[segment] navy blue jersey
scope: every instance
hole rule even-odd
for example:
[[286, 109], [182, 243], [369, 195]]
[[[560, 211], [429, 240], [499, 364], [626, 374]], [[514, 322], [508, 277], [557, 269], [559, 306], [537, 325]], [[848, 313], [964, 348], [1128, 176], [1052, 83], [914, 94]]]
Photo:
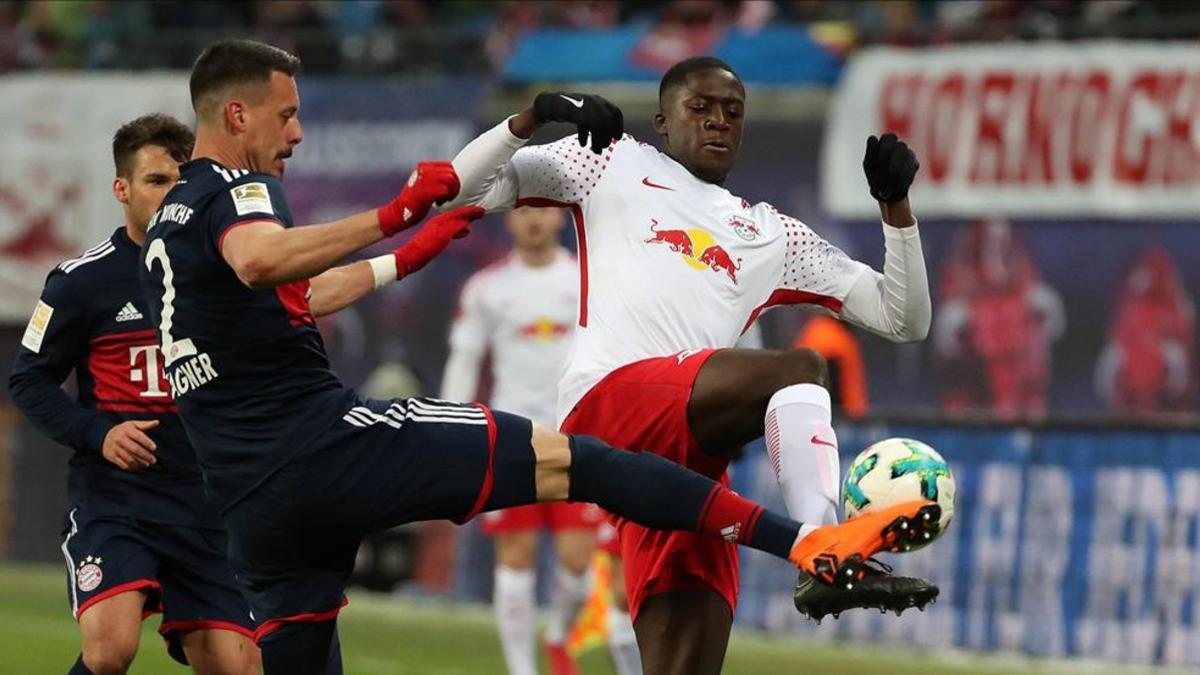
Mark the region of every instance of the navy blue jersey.
[[[32, 423], [48, 437], [76, 450], [70, 461], [68, 492], [73, 504], [85, 504], [92, 514], [133, 517], [152, 522], [221, 527], [215, 509], [206, 501], [196, 458], [179, 419], [163, 371], [157, 336], [138, 282], [139, 249], [122, 228], [81, 256], [58, 265], [47, 277], [45, 287], [23, 339], [10, 376], [10, 395]], [[123, 471], [101, 456], [102, 442], [110, 429], [124, 420], [159, 420], [159, 426], [146, 432], [156, 443], [157, 464], [144, 471]], [[74, 370], [77, 380], [79, 400], [72, 400], [60, 386]]]
[[315, 437], [333, 425], [348, 408], [353, 395], [331, 372], [322, 340], [308, 305], [308, 281], [255, 291], [242, 283], [221, 255], [223, 236], [241, 223], [268, 220], [290, 228], [293, 224], [281, 184], [271, 175], [226, 168], [206, 158], [181, 165], [181, 178], [150, 222], [141, 264], [142, 287], [161, 341], [167, 377], [188, 434], [194, 444], [213, 501], [223, 511], [245, 496]]

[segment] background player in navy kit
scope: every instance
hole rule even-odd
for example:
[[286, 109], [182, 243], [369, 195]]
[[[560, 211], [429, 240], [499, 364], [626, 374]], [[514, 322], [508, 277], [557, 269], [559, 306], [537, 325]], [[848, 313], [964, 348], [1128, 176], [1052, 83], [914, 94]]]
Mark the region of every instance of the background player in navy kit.
[[[69, 463], [69, 505], [63, 551], [68, 567], [68, 596], [80, 627], [83, 650], [71, 673], [124, 673], [135, 656], [144, 612], [164, 612], [161, 631], [177, 659], [189, 661], [196, 673], [249, 673], [258, 671], [258, 649], [251, 640], [254, 625], [225, 558], [226, 539], [218, 515], [204, 496], [200, 472], [163, 377], [156, 336], [138, 282], [139, 251], [147, 221], [178, 177], [178, 165], [192, 152], [193, 133], [174, 118], [152, 114], [127, 123], [114, 135], [113, 152], [117, 175], [112, 193], [123, 206], [126, 224], [80, 257], [60, 263], [50, 274], [23, 340], [10, 380], [12, 397], [27, 417], [47, 436], [76, 450]], [[73, 402], [59, 386], [73, 369], [78, 380], [79, 400]]]
[[[691, 530], [728, 538], [790, 560], [830, 582], [853, 582], [859, 558], [899, 545], [900, 522], [919, 537], [938, 516], [935, 504], [919, 501], [866, 515], [845, 524], [812, 529], [800, 539], [801, 524], [767, 511], [714, 482], [653, 454], [622, 452], [589, 437], [569, 437], [484, 406], [431, 399], [370, 400], [343, 386], [330, 370], [312, 315], [338, 309], [376, 286], [420, 269], [483, 212], [475, 207], [452, 210], [434, 218], [394, 254], [330, 270], [342, 258], [420, 221], [435, 202], [452, 199], [459, 183], [449, 163], [421, 164], [399, 196], [383, 207], [324, 224], [294, 228], [279, 178], [293, 149], [301, 140], [295, 56], [261, 43], [231, 39], [208, 47], [193, 66], [190, 91], [198, 122], [194, 159], [181, 167], [181, 179], [150, 222], [143, 254], [142, 283], [161, 341], [168, 376], [187, 432], [196, 448], [210, 496], [222, 512], [230, 534], [230, 558], [261, 627], [258, 632], [266, 673], [341, 673], [335, 622], [358, 544], [365, 533], [406, 522], [430, 519], [467, 520], [481, 512], [540, 501], [587, 501], [651, 528]], [[605, 143], [621, 135], [618, 113], [612, 128], [592, 132]]]

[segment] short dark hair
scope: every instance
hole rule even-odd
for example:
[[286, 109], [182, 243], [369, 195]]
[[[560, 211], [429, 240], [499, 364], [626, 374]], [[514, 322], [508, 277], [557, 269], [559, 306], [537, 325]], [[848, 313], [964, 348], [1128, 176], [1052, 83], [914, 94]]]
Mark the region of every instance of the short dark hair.
[[181, 163], [187, 161], [191, 156], [195, 140], [193, 132], [189, 128], [173, 117], [158, 112], [139, 117], [121, 126], [114, 135], [112, 146], [115, 169], [118, 176], [129, 177], [133, 170], [133, 159], [140, 148], [150, 145], [159, 146], [165, 149], [171, 157]]
[[740, 77], [729, 64], [718, 58], [711, 56], [697, 56], [680, 61], [669, 68], [660, 81], [659, 94], [660, 101], [670, 89], [685, 83], [688, 75], [695, 72], [713, 69], [721, 69], [727, 71], [740, 81]]
[[205, 48], [193, 65], [190, 78], [190, 89], [192, 104], [199, 117], [211, 111], [202, 111], [207, 98], [232, 86], [269, 83], [272, 72], [278, 71], [293, 77], [299, 71], [301, 63], [298, 57], [280, 48], [264, 43], [246, 39], [227, 39], [212, 44]]

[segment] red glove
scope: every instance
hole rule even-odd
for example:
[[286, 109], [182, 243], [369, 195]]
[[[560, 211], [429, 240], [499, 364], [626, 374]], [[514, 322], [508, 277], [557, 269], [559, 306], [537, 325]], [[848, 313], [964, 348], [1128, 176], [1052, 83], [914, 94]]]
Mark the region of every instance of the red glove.
[[385, 236], [390, 236], [419, 222], [425, 217], [432, 205], [444, 203], [458, 195], [460, 182], [450, 162], [420, 162], [411, 174], [406, 186], [392, 201], [377, 210], [380, 227]]
[[454, 208], [427, 221], [416, 234], [403, 245], [393, 251], [396, 265], [397, 280], [417, 271], [439, 255], [448, 245], [451, 239], [463, 238], [469, 234], [467, 229], [471, 222], [483, 216], [486, 211], [482, 208], [473, 206]]

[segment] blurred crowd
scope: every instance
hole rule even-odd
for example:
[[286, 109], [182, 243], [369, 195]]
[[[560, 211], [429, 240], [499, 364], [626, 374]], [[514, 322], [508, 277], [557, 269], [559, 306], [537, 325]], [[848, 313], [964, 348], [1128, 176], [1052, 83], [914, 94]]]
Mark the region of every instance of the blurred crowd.
[[239, 3], [191, 0], [0, 0], [0, 72], [36, 69], [186, 68], [202, 43], [232, 35], [255, 36], [291, 49], [301, 55], [309, 72], [411, 73], [434, 72], [486, 73], [500, 68], [523, 33], [535, 28], [602, 29], [627, 25], [647, 25], [664, 32], [711, 32], [733, 29], [753, 31], [769, 25], [810, 25], [834, 36], [848, 48], [869, 44], [934, 45], [961, 42], [1012, 40], [1067, 40], [1093, 38], [1192, 39], [1200, 38], [1200, 4], [1167, 0], [627, 0], [506, 0], [256, 0]]

